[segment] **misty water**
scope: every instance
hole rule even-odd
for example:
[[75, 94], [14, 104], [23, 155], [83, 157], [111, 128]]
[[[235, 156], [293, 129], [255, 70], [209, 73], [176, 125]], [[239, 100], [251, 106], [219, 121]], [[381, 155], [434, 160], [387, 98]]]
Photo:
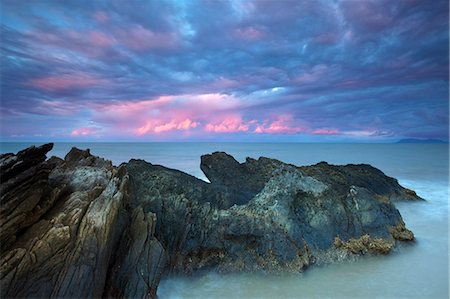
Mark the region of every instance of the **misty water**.
[[[57, 143], [50, 154], [62, 157], [75, 145], [80, 148], [90, 148], [92, 153], [112, 160], [115, 166], [132, 158], [144, 159], [149, 162], [181, 170], [206, 180], [199, 167], [201, 154], [217, 151], [226, 151], [242, 162], [247, 156], [255, 158], [266, 156], [297, 165], [309, 165], [324, 161], [334, 164], [361, 163], [368, 163], [382, 170], [385, 174], [397, 178], [402, 186], [415, 190], [426, 202], [401, 202], [396, 204], [408, 228], [414, 232], [417, 240], [414, 244], [402, 244], [392, 254], [385, 256], [367, 256], [351, 261], [318, 267], [311, 267], [301, 274], [268, 275], [260, 274], [227, 274], [208, 273], [191, 277], [164, 277], [158, 290], [158, 298], [387, 298], [449, 298], [449, 224], [448, 220], [449, 210], [448, 200], [449, 196], [448, 145], [442, 144], [299, 144], [283, 143], [279, 144], [242, 143]], [[1, 152], [15, 152], [29, 145], [24, 143], [1, 143]]]

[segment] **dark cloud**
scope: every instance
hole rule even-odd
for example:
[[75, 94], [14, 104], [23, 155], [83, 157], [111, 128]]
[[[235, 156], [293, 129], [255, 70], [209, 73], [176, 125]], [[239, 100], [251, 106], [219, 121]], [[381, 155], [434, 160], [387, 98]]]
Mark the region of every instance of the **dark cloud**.
[[[241, 128], [236, 138], [252, 138], [258, 125], [261, 133], [299, 132], [302, 127], [302, 134], [335, 134], [336, 138], [359, 137], [363, 138], [428, 137], [448, 139], [448, 69], [449, 61], [448, 1], [403, 0], [364, 1], [352, 0], [330, 1], [151, 1], [144, 4], [133, 1], [49, 1], [40, 2], [3, 1], [1, 36], [1, 94], [2, 138], [10, 139], [14, 135], [33, 136], [38, 130], [42, 136], [62, 135], [79, 132], [101, 134], [111, 138], [119, 136], [111, 115], [101, 117], [102, 107], [129, 107], [127, 103], [137, 105], [170, 97], [175, 102], [153, 115], [148, 110], [134, 129], [175, 128], [171, 137], [175, 139], [177, 130], [192, 129], [194, 139], [205, 133], [206, 125], [224, 131]], [[180, 113], [177, 103], [185, 98], [198, 109], [195, 98], [211, 94], [224, 95], [223, 99], [233, 99], [233, 105], [213, 105], [207, 116], [222, 115], [223, 119], [215, 121], [194, 113]], [[160, 117], [160, 123], [149, 123], [144, 117]], [[162, 114], [171, 115], [173, 119], [165, 119]], [[29, 119], [37, 124], [31, 129]]]

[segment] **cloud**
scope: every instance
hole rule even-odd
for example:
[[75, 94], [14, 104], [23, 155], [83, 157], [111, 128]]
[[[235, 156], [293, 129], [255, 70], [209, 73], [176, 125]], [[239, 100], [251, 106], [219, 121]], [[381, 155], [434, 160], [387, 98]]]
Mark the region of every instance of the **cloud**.
[[222, 133], [241, 132], [245, 132], [249, 130], [249, 125], [243, 122], [240, 116], [228, 116], [220, 122], [218, 123], [210, 123], [206, 124], [205, 129], [208, 132]]
[[340, 134], [339, 130], [335, 129], [317, 129], [312, 131], [312, 134], [317, 135], [336, 135]]
[[278, 116], [276, 120], [269, 122], [266, 121], [265, 124], [261, 124], [256, 126], [254, 132], [260, 134], [260, 133], [275, 134], [294, 134], [308, 131], [305, 127], [302, 127], [295, 124], [294, 123], [291, 115], [282, 115]]
[[89, 136], [97, 134], [99, 131], [99, 129], [98, 128], [90, 127], [85, 127], [83, 128], [78, 128], [72, 131], [70, 135], [73, 136]]
[[199, 124], [198, 122], [195, 122], [189, 119], [186, 119], [180, 122], [173, 120], [166, 123], [162, 123], [158, 120], [154, 121], [149, 121], [143, 126], [137, 129], [136, 132], [137, 135], [144, 135], [150, 133], [155, 133], [157, 134], [175, 130], [179, 130], [184, 131], [188, 130], [192, 128], [196, 128]]
[[[74, 127], [87, 128], [91, 123], [100, 128], [102, 136], [116, 137], [131, 136], [149, 137], [167, 135], [175, 140], [188, 134], [192, 139], [213, 136], [236, 136], [237, 140], [244, 138], [262, 138], [266, 135], [311, 136], [318, 138], [384, 138], [426, 136], [448, 139], [448, 66], [449, 62], [448, 1], [371, 1], [207, 1], [199, 4], [175, 1], [152, 1], [138, 5], [130, 2], [84, 3], [67, 1], [26, 3], [22, 1], [7, 1], [3, 3], [1, 57], [1, 110], [3, 136], [70, 135]], [[25, 125], [34, 120], [33, 127]], [[139, 128], [145, 133], [137, 135]]]
[[252, 41], [258, 40], [263, 38], [265, 35], [262, 31], [257, 29], [252, 26], [247, 26], [249, 27], [239, 28], [235, 29], [234, 34], [237, 38], [245, 40]]
[[106, 80], [100, 79], [88, 74], [78, 73], [71, 73], [67, 74], [48, 76], [33, 79], [25, 84], [47, 91], [56, 91], [69, 89], [80, 88], [84, 88], [100, 84], [106, 84]]
[[177, 44], [177, 36], [173, 33], [166, 34], [152, 31], [138, 24], [137, 26], [124, 30], [119, 31], [119, 36], [121, 43], [133, 50], [141, 51], [151, 49], [169, 49], [175, 47]]

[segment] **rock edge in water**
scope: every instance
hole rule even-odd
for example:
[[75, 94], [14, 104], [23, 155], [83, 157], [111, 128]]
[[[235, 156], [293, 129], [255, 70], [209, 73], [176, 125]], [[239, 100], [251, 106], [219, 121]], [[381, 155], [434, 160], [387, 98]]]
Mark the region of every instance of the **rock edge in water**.
[[202, 156], [200, 167], [211, 183], [207, 183], [183, 172], [137, 160], [132, 160], [117, 167], [107, 160], [91, 155], [89, 151], [74, 148], [62, 159], [55, 157], [45, 158], [54, 145], [47, 144], [37, 147], [31, 147], [14, 154], [0, 155], [1, 184], [0, 227], [0, 297], [77, 297], [154, 298], [162, 273], [192, 273], [200, 270], [235, 271], [298, 272], [315, 263], [327, 263], [363, 254], [386, 254], [394, 248], [397, 242], [414, 240], [413, 233], [407, 229], [398, 211], [392, 202], [398, 200], [421, 200], [414, 191], [401, 187], [395, 179], [386, 176], [379, 170], [368, 165], [335, 166], [322, 162], [315, 165], [299, 167], [264, 157], [257, 159], [247, 158], [244, 163], [239, 163], [230, 155], [220, 152]]

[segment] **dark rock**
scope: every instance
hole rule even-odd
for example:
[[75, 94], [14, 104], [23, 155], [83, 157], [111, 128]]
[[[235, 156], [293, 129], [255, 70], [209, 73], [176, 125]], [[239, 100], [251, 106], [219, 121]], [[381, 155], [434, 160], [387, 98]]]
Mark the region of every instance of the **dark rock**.
[[[45, 203], [45, 211], [36, 212], [36, 208], [27, 214], [32, 220], [24, 219], [29, 225], [15, 238], [5, 234], [8, 244], [1, 249], [0, 268], [1, 297], [55, 297], [88, 298], [100, 297], [104, 294], [107, 280], [111, 288], [123, 287], [114, 283], [118, 280], [109, 268], [115, 264], [111, 257], [118, 251], [125, 251], [118, 246], [124, 232], [138, 228], [145, 229], [139, 221], [153, 225], [153, 218], [132, 217], [130, 224], [125, 207], [127, 203], [128, 176], [124, 168], [112, 167], [111, 162], [91, 155], [88, 151], [72, 149], [64, 160], [53, 158], [45, 162], [35, 156], [35, 149], [20, 152], [17, 156], [8, 155], [8, 159], [35, 161], [35, 164], [28, 163], [31, 168], [22, 170], [26, 173], [32, 171], [34, 175], [18, 184], [10, 185], [10, 181], [18, 181], [24, 174], [18, 173], [1, 185], [7, 192], [1, 196], [8, 196], [8, 201], [2, 201], [2, 211], [9, 211], [9, 203], [22, 201], [27, 204], [17, 205], [12, 211], [22, 214], [30, 211], [28, 207], [37, 201]], [[138, 262], [149, 270], [145, 283], [149, 283], [150, 289], [143, 288], [140, 292], [148, 292], [148, 296], [155, 293], [161, 270], [164, 264], [158, 255], [163, 251], [158, 242], [150, 239], [151, 233], [145, 231], [145, 244], [140, 244], [141, 240], [134, 235], [129, 244], [122, 243], [134, 253], [141, 248], [147, 255], [136, 260], [129, 254], [123, 264], [129, 268], [133, 267], [132, 262]], [[12, 220], [4, 223], [2, 215], [2, 232], [9, 228]], [[40, 201], [31, 196], [38, 193]], [[131, 294], [125, 290], [123, 297]], [[32, 154], [31, 158], [26, 156], [26, 152]], [[131, 274], [130, 281], [136, 280]], [[142, 283], [135, 286], [141, 287]], [[38, 175], [42, 171], [42, 177]]]
[[228, 193], [232, 193], [234, 199], [230, 204], [244, 204], [254, 197], [258, 192], [262, 190], [265, 184], [269, 179], [271, 174], [282, 162], [273, 159], [261, 158], [257, 160], [249, 158], [247, 158], [246, 162], [241, 164], [231, 156], [223, 152], [216, 152], [210, 155], [203, 155], [201, 158], [201, 169], [209, 180], [214, 189], [223, 189]]
[[[393, 227], [404, 225], [400, 215], [390, 199], [410, 198], [408, 191], [401, 187], [396, 180], [385, 176], [382, 172], [368, 165], [333, 166], [325, 163], [307, 167], [297, 167], [267, 158], [247, 159], [245, 163], [240, 164], [229, 155], [219, 152], [202, 157], [201, 167], [210, 181], [209, 185], [186, 174], [132, 159], [126, 166], [130, 177], [132, 200], [145, 209], [158, 215], [156, 235], [167, 251], [169, 258], [169, 268], [178, 272], [190, 272], [201, 269], [216, 268], [223, 271], [252, 270], [262, 269], [270, 271], [288, 270], [299, 271], [313, 262], [321, 262], [325, 252], [335, 251], [334, 240], [337, 236], [345, 242], [367, 235], [374, 240], [380, 239], [393, 244], [395, 239], [406, 240]], [[221, 193], [221, 198], [238, 198], [227, 202], [233, 206], [219, 205], [203, 194], [206, 192]]]
[[228, 154], [220, 152], [202, 156], [201, 167], [211, 184], [182, 172], [136, 159], [115, 168], [110, 161], [90, 155], [89, 150], [72, 149], [64, 159], [53, 157], [47, 160], [45, 155], [53, 146], [49, 144], [24, 150], [16, 154], [5, 154], [0, 157], [1, 180], [0, 231], [0, 297], [75, 297], [154, 298], [163, 271], [189, 273], [206, 269], [216, 269], [223, 272], [264, 270], [271, 272], [288, 271], [297, 272], [314, 263], [324, 263], [363, 254], [385, 254], [391, 251], [398, 241], [409, 241], [414, 239], [412, 232], [407, 229], [392, 200], [421, 199], [411, 190], [402, 188], [396, 180], [369, 165], [355, 165], [337, 166], [321, 163], [311, 166], [298, 167], [267, 158], [248, 159], [241, 164]]
[[322, 162], [315, 165], [299, 167], [299, 169], [307, 174], [316, 178], [331, 186], [341, 193], [346, 191], [351, 185], [362, 187], [368, 189], [377, 194], [380, 201], [413, 200], [424, 200], [417, 196], [414, 191], [401, 187], [396, 179], [386, 176], [382, 171], [367, 164], [358, 164], [360, 165], [351, 164], [342, 166], [332, 165], [325, 162]]
[[166, 266], [166, 257], [165, 252], [162, 246], [154, 236], [156, 223], [156, 215], [150, 212], [144, 213], [142, 208], [137, 208], [132, 211], [131, 222], [124, 237], [121, 241], [116, 257], [115, 264], [111, 271], [111, 278], [107, 287], [106, 297], [113, 298], [152, 298], [156, 297], [156, 292], [160, 278]]
[[48, 187], [48, 177], [51, 170], [49, 166], [45, 161], [46, 157], [46, 153], [52, 149], [53, 144], [46, 144], [39, 147], [33, 147], [20, 151], [17, 155], [9, 154], [0, 155], [1, 182], [0, 191], [1, 196], [0, 215], [0, 253], [9, 248], [16, 239], [19, 233], [37, 221], [53, 204], [58, 198], [64, 188], [55, 189]]
[[1, 182], [2, 184], [11, 178], [28, 169], [41, 163], [46, 159], [46, 155], [53, 147], [53, 143], [49, 143], [37, 147], [33, 146], [18, 152], [16, 155], [9, 153], [0, 155], [0, 162]]

